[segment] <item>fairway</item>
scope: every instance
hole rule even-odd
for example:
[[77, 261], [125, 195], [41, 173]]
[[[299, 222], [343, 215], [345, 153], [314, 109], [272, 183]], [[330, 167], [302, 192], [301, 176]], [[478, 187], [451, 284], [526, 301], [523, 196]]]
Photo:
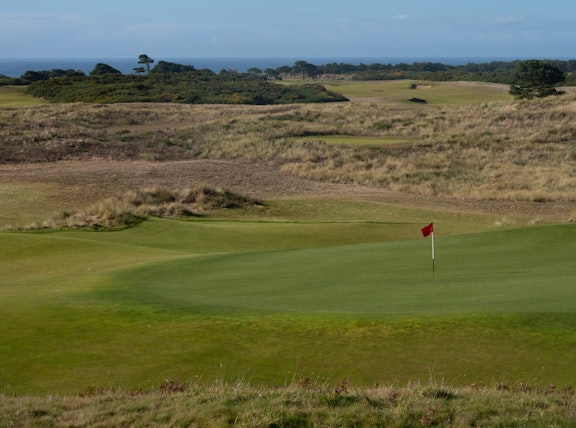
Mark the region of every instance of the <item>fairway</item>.
[[20, 107], [37, 105], [46, 104], [48, 101], [28, 95], [25, 92], [27, 88], [26, 86], [0, 86], [0, 108], [5, 107]]
[[427, 104], [438, 105], [462, 105], [487, 102], [502, 101], [508, 101], [512, 98], [508, 93], [508, 86], [502, 85], [474, 82], [433, 82], [406, 80], [398, 80], [396, 81], [363, 81], [325, 82], [327, 89], [341, 94], [354, 101], [359, 101], [363, 100], [411, 104], [408, 100], [415, 98], [426, 100]]
[[246, 379], [254, 383], [283, 384], [299, 377], [315, 377], [332, 383], [345, 379], [361, 384], [420, 381], [432, 375], [456, 383], [522, 380], [567, 383], [576, 381], [569, 369], [576, 362], [575, 337], [576, 318], [573, 314], [576, 238], [575, 225], [550, 225], [437, 236], [436, 276], [431, 275], [430, 240], [419, 237], [419, 224], [306, 222], [302, 223], [150, 220], [132, 229], [113, 232], [0, 233], [5, 252], [0, 274], [3, 278], [0, 293], [5, 327], [0, 334], [0, 381], [5, 391], [38, 392], [76, 392], [90, 385], [152, 386], [167, 378], [188, 379]]

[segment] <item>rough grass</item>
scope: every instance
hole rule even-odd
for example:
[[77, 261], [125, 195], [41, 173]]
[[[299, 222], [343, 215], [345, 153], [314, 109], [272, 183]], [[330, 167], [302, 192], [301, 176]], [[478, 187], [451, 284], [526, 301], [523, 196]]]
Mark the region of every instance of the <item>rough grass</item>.
[[50, 213], [58, 211], [61, 203], [61, 199], [55, 196], [56, 190], [51, 186], [45, 183], [5, 183], [0, 186], [0, 198], [2, 201], [2, 209], [0, 212], [0, 227], [11, 224], [16, 220], [22, 224], [27, 224], [38, 220], [39, 211], [43, 210], [43, 216], [46, 218]]
[[327, 136], [310, 136], [296, 139], [299, 141], [320, 141], [330, 145], [335, 145], [349, 147], [357, 146], [355, 147], [381, 148], [382, 146], [404, 144], [412, 142], [411, 139], [390, 137], [359, 137], [347, 136], [329, 135]]
[[571, 426], [576, 419], [574, 391], [568, 388], [545, 387], [541, 389], [520, 383], [456, 388], [433, 382], [402, 387], [386, 387], [358, 388], [344, 380], [333, 388], [306, 378], [283, 387], [263, 388], [250, 386], [241, 382], [233, 384], [217, 383], [207, 386], [200, 383], [185, 383], [167, 380], [154, 390], [111, 390], [94, 387], [77, 396], [20, 397], [0, 396], [0, 424], [4, 426], [99, 426], [116, 427], [171, 426], [232, 427], [246, 426], [285, 427], [334, 426], [343, 427], [421, 427], [444, 426], [459, 427], [482, 426], [528, 426], [532, 427]]
[[[212, 210], [238, 208], [252, 204], [260, 204], [257, 200], [248, 198], [234, 193], [227, 190], [215, 189], [205, 186], [194, 188], [172, 190], [160, 187], [147, 188], [130, 191], [115, 198], [109, 198], [84, 210], [76, 212], [63, 211], [51, 219], [38, 223], [33, 223], [19, 229], [27, 230], [48, 229], [116, 229], [132, 226], [139, 223], [148, 217], [173, 218], [196, 216], [201, 216]], [[13, 230], [18, 228], [5, 225], [4, 230]]]
[[[257, 107], [220, 106], [85, 106], [44, 106], [17, 110], [0, 110], [1, 128], [0, 162], [9, 163], [71, 159], [160, 160], [191, 159], [224, 159], [267, 164], [299, 177], [330, 182], [357, 184], [416, 194], [483, 200], [573, 201], [576, 178], [573, 167], [576, 156], [576, 121], [575, 96], [567, 94], [561, 97], [526, 101], [505, 101], [448, 106], [429, 105], [419, 106], [377, 102], [356, 102], [347, 104]], [[370, 148], [333, 146], [319, 141], [298, 141], [293, 137], [343, 135], [384, 139], [395, 138], [420, 142], [374, 150]]]

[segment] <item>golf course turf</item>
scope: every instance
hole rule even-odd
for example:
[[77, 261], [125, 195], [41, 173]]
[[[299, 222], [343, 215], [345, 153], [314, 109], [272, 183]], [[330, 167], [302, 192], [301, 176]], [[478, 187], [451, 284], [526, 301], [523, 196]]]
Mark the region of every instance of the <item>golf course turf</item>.
[[413, 239], [390, 240], [390, 230], [398, 229], [401, 236], [407, 226], [382, 223], [310, 223], [214, 221], [184, 221], [152, 219], [134, 228], [112, 232], [9, 232], [0, 234], [5, 250], [1, 289], [5, 328], [1, 332], [2, 379], [6, 389], [22, 392], [77, 391], [89, 385], [151, 387], [165, 379], [246, 380], [250, 382], [281, 385], [301, 377], [333, 382], [345, 380], [361, 384], [420, 381], [430, 376], [457, 384], [526, 381], [537, 383], [570, 383], [576, 380], [570, 370], [576, 360], [576, 319], [573, 312], [576, 235], [576, 225], [544, 225], [441, 236], [442, 223], [436, 225], [436, 273], [432, 277], [429, 240], [419, 236], [419, 224], [411, 224]]
[[[445, 384], [459, 386], [486, 384], [576, 385], [576, 263], [576, 210], [571, 192], [574, 153], [564, 121], [571, 124], [573, 109], [559, 100], [514, 103], [500, 85], [437, 84], [410, 90], [410, 82], [354, 83], [338, 82], [333, 84], [352, 100], [350, 105], [265, 107], [259, 106], [95, 105], [12, 107], [0, 111], [8, 125], [4, 129], [6, 163], [0, 165], [1, 223], [18, 225], [0, 232], [0, 314], [0, 395], [76, 394], [104, 389], [153, 390], [169, 382], [196, 382], [206, 385], [242, 383], [273, 387], [299, 384], [372, 386], [376, 385]], [[263, 204], [235, 209], [224, 208], [192, 217], [171, 219], [151, 217], [132, 227], [118, 230], [25, 229], [30, 222], [42, 222], [55, 211], [68, 213], [126, 191], [157, 185], [182, 187], [206, 183], [258, 198]], [[431, 239], [422, 237], [419, 229], [434, 221], [435, 265], [432, 273]], [[429, 100], [429, 105], [413, 105], [406, 98], [415, 94]], [[455, 128], [464, 114], [476, 125]], [[543, 111], [551, 132], [540, 132]], [[58, 160], [43, 161], [46, 152]]]

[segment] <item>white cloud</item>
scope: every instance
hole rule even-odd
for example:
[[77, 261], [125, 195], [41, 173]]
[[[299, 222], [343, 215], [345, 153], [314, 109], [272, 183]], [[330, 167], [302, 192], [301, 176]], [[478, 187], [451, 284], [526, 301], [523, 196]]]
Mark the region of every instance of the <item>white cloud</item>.
[[409, 20], [412, 18], [408, 15], [404, 14], [400, 14], [392, 17], [392, 19], [397, 20], [401, 20], [399, 21], [405, 20]]

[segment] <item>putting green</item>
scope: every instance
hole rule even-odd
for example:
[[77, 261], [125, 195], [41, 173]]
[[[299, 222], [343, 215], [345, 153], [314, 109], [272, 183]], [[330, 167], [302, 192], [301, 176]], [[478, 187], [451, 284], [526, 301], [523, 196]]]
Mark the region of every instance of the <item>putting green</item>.
[[[572, 285], [576, 269], [571, 262], [572, 251], [576, 249], [576, 227], [567, 225], [436, 238], [436, 275], [432, 277], [429, 246], [423, 239], [367, 244], [343, 245], [330, 247], [282, 249], [227, 253], [165, 261], [114, 273], [109, 289], [99, 291], [99, 295], [130, 304], [155, 305], [198, 313], [209, 307], [210, 312], [244, 311], [316, 314], [321, 313], [341, 313], [358, 315], [397, 316], [484, 313], [506, 313], [571, 312], [576, 291]], [[270, 240], [278, 242], [281, 236], [270, 236]]]
[[[151, 387], [167, 379], [242, 380], [263, 384], [284, 384], [307, 376], [336, 383], [344, 379], [361, 384], [427, 381], [432, 377], [456, 384], [498, 381], [568, 384], [576, 381], [572, 368], [576, 362], [576, 328], [573, 254], [576, 249], [576, 225], [541, 225], [515, 229], [436, 236], [436, 276], [431, 277], [430, 240], [419, 236], [418, 225], [366, 223], [354, 224], [151, 220], [127, 231], [105, 232], [0, 233], [4, 253], [0, 271], [0, 304], [4, 327], [0, 332], [0, 388], [9, 392], [78, 392], [90, 386]], [[407, 228], [416, 229], [412, 237], [407, 237]]]

